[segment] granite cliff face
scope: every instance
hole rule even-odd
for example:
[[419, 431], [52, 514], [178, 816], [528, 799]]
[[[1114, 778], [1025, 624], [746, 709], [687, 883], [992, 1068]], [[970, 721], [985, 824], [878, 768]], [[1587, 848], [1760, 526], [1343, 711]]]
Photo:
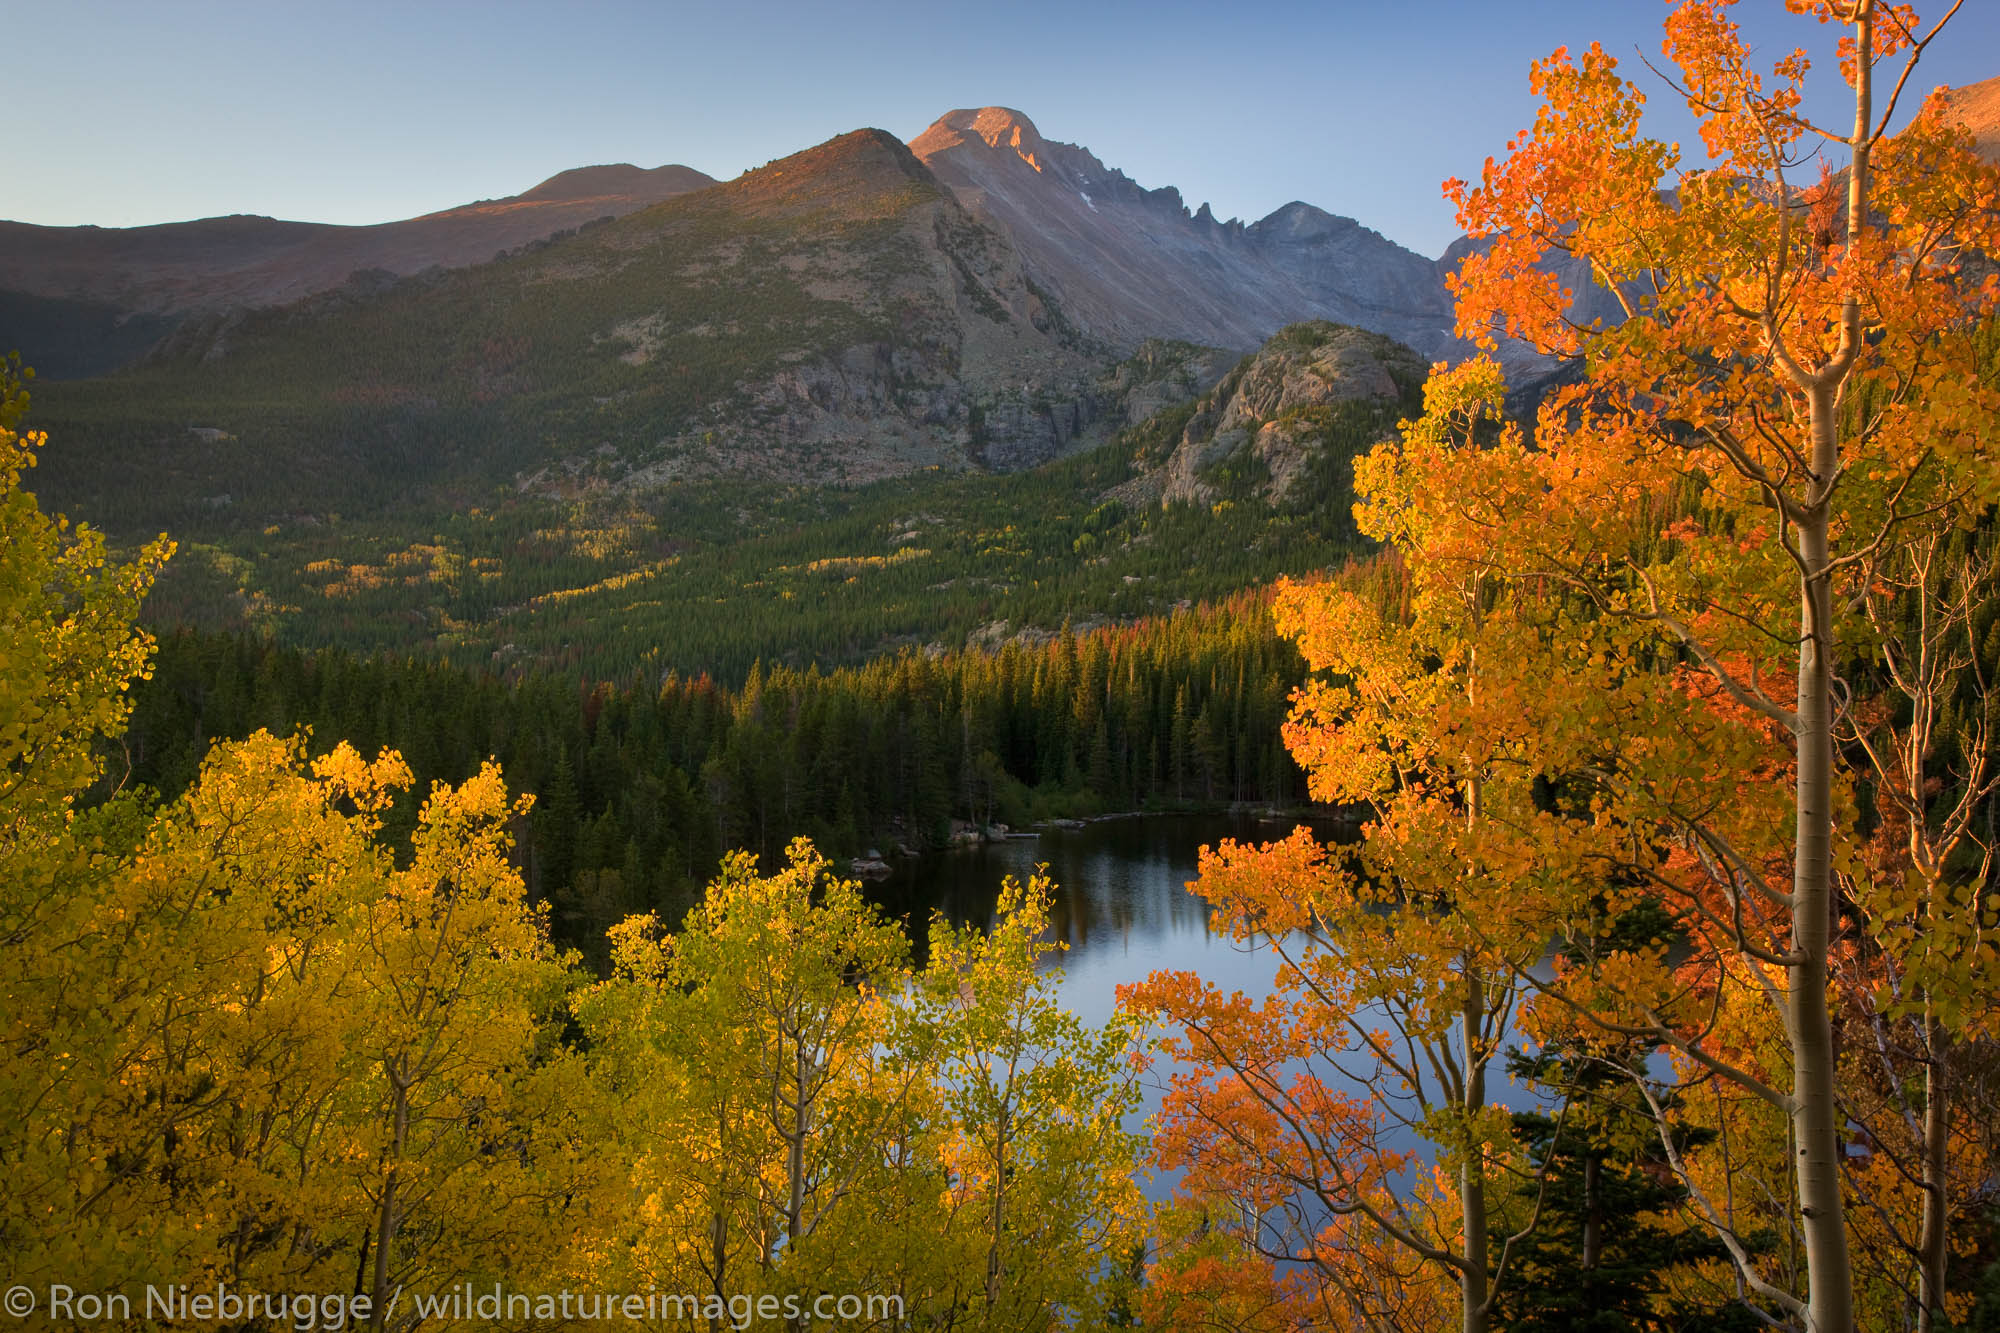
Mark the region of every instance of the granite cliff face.
[[1282, 507], [1302, 499], [1315, 470], [1340, 472], [1336, 480], [1344, 494], [1352, 454], [1386, 435], [1399, 415], [1414, 410], [1429, 365], [1408, 348], [1388, 338], [1354, 327], [1313, 320], [1283, 328], [1195, 403], [1182, 424], [1158, 443], [1153, 456], [1136, 459], [1143, 471], [1108, 494], [1126, 505], [1212, 504], [1236, 492]]
[[[1053, 296], [1078, 327], [1117, 350], [1154, 334], [1246, 352], [1295, 320], [1325, 320], [1387, 335], [1431, 360], [1457, 360], [1477, 350], [1453, 333], [1454, 304], [1444, 280], [1466, 255], [1485, 244], [1461, 237], [1436, 261], [1405, 249], [1356, 221], [1295, 200], [1254, 223], [1216, 221], [1206, 204], [1191, 213], [1175, 188], [1144, 189], [1082, 147], [1046, 139], [1024, 115], [1007, 107], [949, 112], [912, 142], [911, 148], [975, 215], [990, 220], [1013, 239], [1029, 278]], [[1616, 299], [1594, 285], [1585, 266], [1554, 255], [1548, 263], [1578, 295], [1577, 309], [1585, 318], [1622, 319]], [[1526, 385], [1551, 373], [1550, 363], [1520, 345], [1503, 345], [1496, 354], [1512, 379]]]
[[[665, 266], [658, 278], [622, 284], [617, 300], [627, 317], [589, 336], [593, 348], [652, 378], [677, 376], [733, 335], [772, 349], [729, 359], [734, 383], [679, 414], [633, 419], [612, 437], [612, 448], [572, 452], [520, 478], [522, 489], [650, 488], [690, 477], [728, 477], [856, 483], [928, 469], [1015, 471], [1098, 442], [1165, 401], [1181, 401], [1213, 382], [1226, 366], [1202, 348], [1161, 345], [1111, 366], [1028, 275], [1006, 235], [969, 212], [897, 139], [866, 129], [776, 162], [695, 198], [625, 219], [602, 232], [604, 246], [649, 257], [627, 271]], [[594, 233], [550, 247], [539, 257], [537, 286], [563, 285], [605, 265]], [[796, 286], [806, 316], [750, 327], [776, 273]], [[609, 403], [596, 414], [610, 427], [618, 414]]]
[[1253, 224], [1217, 221], [1206, 205], [1191, 213], [1174, 188], [1144, 189], [1082, 147], [1045, 139], [1027, 117], [1007, 107], [948, 112], [911, 143], [912, 150], [973, 214], [1004, 227], [1020, 252], [1028, 277], [1053, 294], [1076, 326], [1122, 351], [1153, 335], [1248, 351], [1287, 323], [1304, 318], [1325, 318], [1388, 334], [1431, 356], [1452, 350], [1450, 305], [1437, 264], [1352, 221], [1296, 201]]

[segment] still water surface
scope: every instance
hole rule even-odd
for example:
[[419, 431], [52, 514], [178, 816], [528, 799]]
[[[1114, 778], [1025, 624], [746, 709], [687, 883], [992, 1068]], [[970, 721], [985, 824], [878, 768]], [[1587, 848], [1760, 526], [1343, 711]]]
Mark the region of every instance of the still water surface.
[[[1113, 1013], [1118, 985], [1143, 979], [1155, 970], [1194, 970], [1221, 989], [1260, 999], [1271, 992], [1278, 960], [1268, 949], [1240, 945], [1224, 930], [1211, 929], [1208, 905], [1186, 887], [1196, 877], [1200, 848], [1229, 838], [1254, 844], [1282, 839], [1304, 822], [1321, 841], [1353, 842], [1359, 835], [1354, 825], [1335, 821], [1235, 814], [1145, 816], [1094, 821], [1076, 829], [1047, 829], [1040, 835], [944, 853], [906, 864], [872, 891], [880, 901], [919, 928], [934, 909], [958, 921], [989, 925], [1002, 879], [1010, 875], [1025, 879], [1043, 862], [1056, 885], [1051, 928], [1069, 949], [1050, 960], [1064, 972], [1059, 993], [1065, 1006], [1091, 1024], [1101, 1024]], [[1528, 1089], [1513, 1083], [1497, 1064], [1489, 1073], [1489, 1096], [1498, 1103], [1523, 1110], [1540, 1100]], [[1166, 1070], [1157, 1067], [1143, 1080], [1145, 1100], [1129, 1126], [1138, 1131], [1159, 1108]], [[1398, 1126], [1384, 1136], [1388, 1146], [1399, 1149], [1428, 1148]], [[1155, 1178], [1147, 1192], [1159, 1198], [1172, 1181]]]
[[884, 904], [920, 923], [933, 908], [958, 921], [989, 924], [1002, 879], [1010, 875], [1025, 880], [1043, 862], [1055, 884], [1052, 932], [1069, 947], [1050, 961], [1065, 972], [1060, 992], [1066, 1006], [1090, 1023], [1101, 1023], [1113, 1012], [1117, 985], [1142, 979], [1155, 970], [1193, 969], [1222, 987], [1261, 996], [1269, 991], [1277, 964], [1268, 951], [1244, 949], [1224, 931], [1211, 930], [1207, 904], [1186, 888], [1197, 872], [1199, 849], [1231, 837], [1242, 843], [1284, 839], [1303, 821], [1323, 840], [1353, 840], [1353, 826], [1324, 821], [1231, 814], [1120, 817], [932, 856], [905, 866], [875, 891]]

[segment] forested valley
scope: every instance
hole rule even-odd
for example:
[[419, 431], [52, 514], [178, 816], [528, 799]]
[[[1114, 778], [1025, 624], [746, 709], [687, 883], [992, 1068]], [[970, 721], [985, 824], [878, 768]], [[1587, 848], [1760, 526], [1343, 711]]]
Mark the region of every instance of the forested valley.
[[497, 759], [514, 787], [538, 796], [516, 834], [516, 855], [531, 896], [549, 902], [560, 941], [600, 948], [605, 928], [633, 912], [657, 911], [672, 924], [695, 903], [726, 849], [745, 848], [775, 865], [792, 838], [806, 836], [831, 857], [853, 857], [871, 849], [929, 851], [995, 826], [1136, 810], [1251, 803], [1290, 807], [1304, 800], [1303, 780], [1278, 734], [1291, 690], [1305, 670], [1294, 646], [1277, 635], [1265, 597], [1247, 593], [1218, 606], [985, 651], [910, 652], [831, 672], [754, 664], [740, 685], [672, 675], [661, 685], [642, 675], [621, 683], [539, 675], [513, 681], [432, 662], [296, 650], [242, 635], [185, 631], [160, 639], [150, 678], [135, 684], [129, 725], [104, 781], [174, 799], [194, 782], [212, 741], [309, 728], [315, 755], [344, 742], [369, 755], [390, 748], [410, 766], [413, 786], [383, 813], [385, 830], [400, 837], [415, 826], [419, 796], [435, 782], [460, 783]]
[[[221, 509], [181, 495], [181, 484], [155, 476], [156, 455], [66, 404], [91, 392], [118, 404], [131, 388], [119, 382], [36, 387], [33, 421], [55, 441], [37, 472], [40, 490], [130, 542], [170, 530], [181, 549], [147, 599], [148, 626], [244, 630], [302, 647], [427, 657], [508, 675], [538, 672], [619, 680], [675, 672], [739, 684], [753, 662], [833, 669], [912, 647], [953, 648], [1021, 633], [1160, 616], [1292, 573], [1335, 565], [1362, 547], [1351, 518], [1351, 461], [1420, 407], [1421, 362], [1385, 339], [1368, 338], [1394, 374], [1387, 394], [1365, 397], [1307, 380], [1299, 402], [1260, 404], [1265, 424], [1293, 438], [1303, 464], [1280, 495], [1258, 452], [1242, 444], [1200, 468], [1201, 497], [1119, 499], [1119, 489], [1162, 470], [1186, 438], [1203, 446], [1250, 372], [1282, 373], [1354, 331], [1316, 322], [1287, 329], [1208, 388], [1159, 409], [1096, 448], [1025, 471], [1000, 474], [932, 471], [851, 487], [694, 478], [645, 493], [599, 488], [556, 497], [492, 485], [352, 497], [359, 511], [303, 510], [280, 496], [238, 494]], [[1163, 347], [1133, 360], [1175, 362], [1195, 349]], [[254, 477], [274, 464], [241, 459]]]

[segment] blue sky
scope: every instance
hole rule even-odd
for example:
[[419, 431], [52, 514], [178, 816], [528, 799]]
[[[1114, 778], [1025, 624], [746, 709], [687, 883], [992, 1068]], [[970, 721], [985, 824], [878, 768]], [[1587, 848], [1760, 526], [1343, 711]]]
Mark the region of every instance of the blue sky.
[[[12, 78], [0, 159], [0, 217], [47, 224], [132, 225], [238, 212], [347, 223], [377, 222], [522, 190], [564, 168], [601, 162], [686, 163], [723, 178], [851, 129], [876, 125], [908, 140], [950, 108], [1001, 103], [1025, 111], [1048, 137], [1084, 144], [1146, 186], [1178, 185], [1191, 208], [1209, 200], [1218, 216], [1254, 219], [1296, 197], [1351, 216], [1426, 254], [1436, 255], [1457, 231], [1437, 187], [1447, 175], [1470, 175], [1532, 117], [1526, 66], [1556, 46], [1599, 40], [1636, 70], [1635, 47], [1656, 57], [1664, 5], [1653, 0], [1389, 0], [1211, 4], [1085, 0], [978, 5], [741, 0], [737, 3], [290, 3], [104, 3], [99, 0], [0, 0]], [[2000, 76], [2000, 4], [1970, 0], [1917, 79], [1924, 88]], [[1743, 0], [1737, 17], [1772, 56], [1799, 44], [1825, 50], [1826, 29], [1784, 15], [1781, 0]], [[1693, 138], [1685, 117], [1663, 117], [1665, 136]], [[1669, 93], [1641, 72], [1659, 108]]]

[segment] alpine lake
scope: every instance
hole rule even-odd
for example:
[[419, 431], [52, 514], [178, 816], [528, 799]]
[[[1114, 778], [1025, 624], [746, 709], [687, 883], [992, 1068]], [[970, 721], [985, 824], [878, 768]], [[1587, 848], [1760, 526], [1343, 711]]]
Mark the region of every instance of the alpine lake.
[[[1246, 812], [1116, 815], [894, 862], [892, 874], [869, 885], [870, 896], [920, 934], [933, 911], [960, 923], [990, 925], [1002, 882], [1011, 876], [1024, 882], [1039, 869], [1053, 881], [1051, 935], [1066, 948], [1046, 955], [1044, 967], [1061, 970], [1058, 995], [1064, 1006], [1092, 1026], [1108, 1021], [1117, 1006], [1117, 986], [1142, 980], [1155, 971], [1192, 970], [1226, 993], [1239, 990], [1255, 1001], [1271, 994], [1279, 959], [1262, 941], [1239, 942], [1188, 886], [1197, 876], [1201, 849], [1231, 839], [1247, 845], [1281, 840], [1303, 823], [1322, 842], [1353, 844], [1361, 835], [1356, 823], [1322, 816]], [[1142, 1133], [1159, 1108], [1170, 1068], [1158, 1063], [1141, 1077], [1143, 1100], [1127, 1127]], [[1545, 1102], [1495, 1068], [1489, 1076], [1489, 1094], [1496, 1103], [1522, 1110]], [[1397, 1125], [1384, 1136], [1390, 1146], [1429, 1153], [1413, 1134]], [[1163, 1198], [1178, 1174], [1154, 1175], [1146, 1193]], [[1315, 1062], [1316, 1072], [1344, 1082], [1329, 1066]]]

